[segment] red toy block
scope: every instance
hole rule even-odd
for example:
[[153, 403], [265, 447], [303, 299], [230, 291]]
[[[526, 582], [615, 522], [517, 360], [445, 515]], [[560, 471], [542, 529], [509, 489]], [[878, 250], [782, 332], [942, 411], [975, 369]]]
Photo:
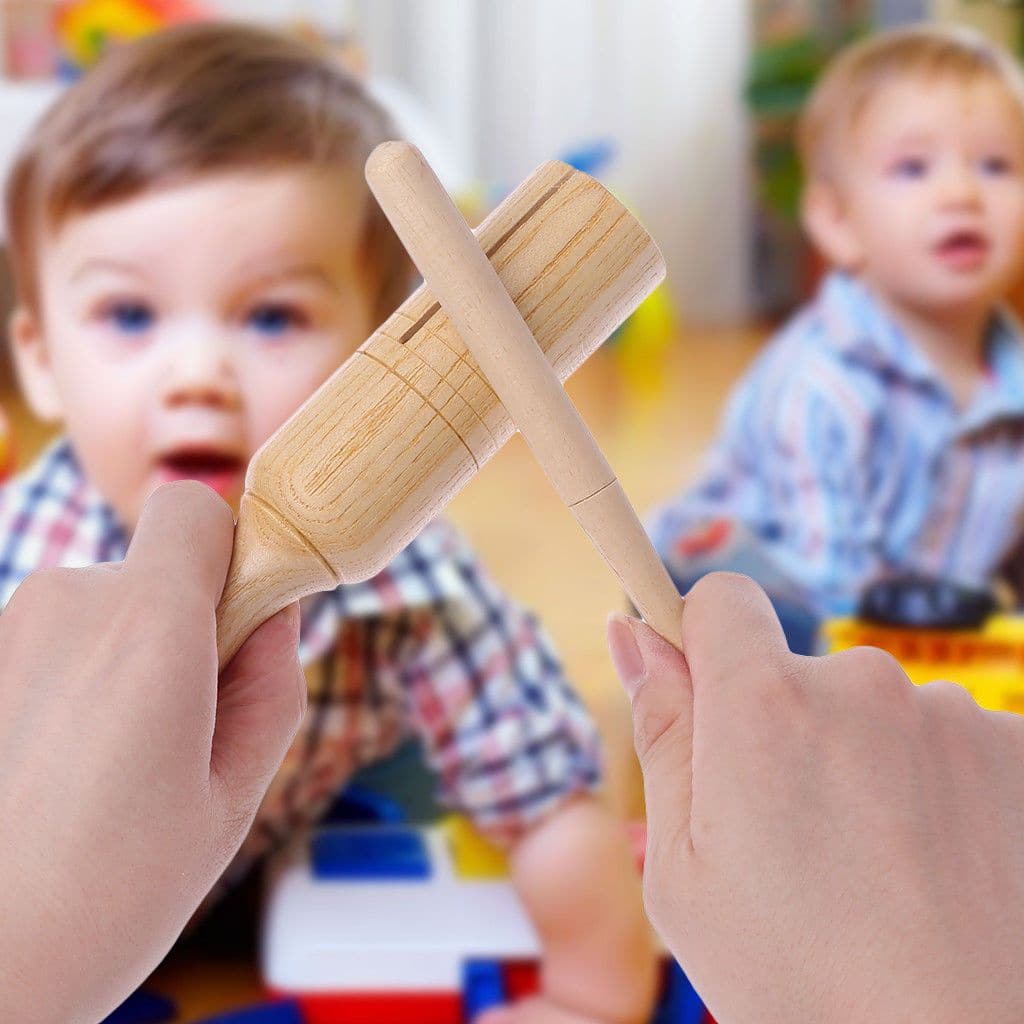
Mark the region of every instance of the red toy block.
[[300, 995], [297, 1000], [306, 1024], [339, 1024], [342, 1020], [363, 1024], [462, 1024], [462, 992], [444, 993], [404, 993], [398, 994], [368, 994], [346, 993], [342, 995]]
[[535, 994], [540, 991], [540, 971], [539, 964], [535, 961], [512, 961], [504, 964], [504, 976], [507, 999], [510, 1003]]

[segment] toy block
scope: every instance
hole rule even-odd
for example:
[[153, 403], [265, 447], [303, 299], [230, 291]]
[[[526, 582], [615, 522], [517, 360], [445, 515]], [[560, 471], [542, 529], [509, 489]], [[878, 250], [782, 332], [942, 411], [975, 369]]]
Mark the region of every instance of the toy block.
[[[280, 860], [266, 899], [261, 954], [264, 981], [274, 994], [300, 999], [306, 1012], [306, 997], [347, 999], [352, 995], [377, 995], [397, 998], [412, 993], [431, 993], [443, 999], [454, 998], [461, 1013], [464, 967], [468, 960], [534, 961], [540, 954], [540, 943], [509, 879], [464, 881], [455, 876], [448, 839], [440, 827], [419, 829], [432, 870], [429, 879], [381, 878], [339, 878], [328, 881], [315, 877], [309, 848], [298, 845]], [[358, 827], [348, 832], [382, 831]]]
[[372, 824], [378, 823], [397, 824], [403, 823], [406, 817], [402, 807], [392, 799], [362, 786], [349, 785], [335, 800], [321, 819], [321, 826], [340, 824], [350, 825], [359, 823]]
[[456, 876], [463, 881], [507, 878], [508, 874], [507, 859], [504, 853], [475, 829], [469, 820], [461, 816], [453, 816], [445, 820], [444, 826], [447, 834]]
[[954, 679], [967, 690], [981, 707], [994, 711], [1024, 712], [1024, 616], [995, 614], [988, 617], [979, 629], [939, 629], [896, 627], [853, 618], [837, 618], [826, 620], [822, 625], [821, 636], [824, 653], [832, 653], [858, 646], [876, 646], [894, 655], [914, 685], [925, 685], [935, 679]]
[[284, 1000], [270, 1003], [261, 1004], [229, 1012], [204, 1019], [200, 1024], [310, 1024], [303, 1015], [297, 1002], [293, 1000]]
[[513, 1002], [526, 997], [537, 994], [540, 990], [540, 973], [539, 962], [534, 960], [521, 960], [505, 963], [504, 977], [508, 1001]]
[[104, 1024], [162, 1024], [173, 1020], [177, 1014], [177, 1008], [173, 1001], [161, 995], [143, 991], [137, 991], [130, 996], [101, 1023]]
[[673, 959], [666, 964], [661, 998], [653, 1016], [651, 1024], [705, 1024], [705, 1009], [701, 1000], [680, 966]]
[[463, 981], [463, 1018], [466, 1024], [472, 1024], [477, 1015], [490, 1008], [502, 1005], [506, 1002], [506, 993], [503, 967], [499, 960], [471, 960], [465, 963]]
[[326, 829], [316, 834], [311, 841], [311, 858], [314, 877], [321, 880], [391, 880], [422, 881], [430, 878], [432, 872], [427, 847], [421, 834], [411, 828], [387, 826], [366, 828]]
[[462, 1024], [462, 999], [460, 993], [410, 992], [373, 994], [352, 993], [341, 996], [304, 996], [298, 1000], [303, 1015], [302, 1024], [340, 1024], [347, 1021], [356, 1024]]

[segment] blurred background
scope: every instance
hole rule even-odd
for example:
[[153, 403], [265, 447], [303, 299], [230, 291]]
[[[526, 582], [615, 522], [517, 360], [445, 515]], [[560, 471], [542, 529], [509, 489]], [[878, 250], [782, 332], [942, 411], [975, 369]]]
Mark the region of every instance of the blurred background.
[[[792, 138], [793, 121], [822, 66], [841, 44], [880, 27], [928, 19], [972, 23], [1017, 54], [1024, 52], [1024, 4], [1015, 0], [240, 0], [0, 0], [0, 172], [4, 173], [25, 131], [56, 94], [113, 45], [182, 18], [205, 16], [259, 21], [319, 42], [366, 79], [407, 136], [422, 148], [470, 220], [477, 221], [544, 159], [561, 158], [598, 177], [638, 214], [665, 252], [668, 281], [575, 377], [568, 388], [641, 513], [692, 477], [716, 424], [727, 389], [782, 318], [810, 295], [821, 272], [795, 221], [799, 179]], [[627, 708], [613, 677], [604, 642], [604, 617], [625, 604], [616, 583], [552, 492], [524, 446], [516, 438], [456, 500], [451, 511], [505, 588], [539, 612], [606, 736], [612, 806], [628, 819], [642, 815], [642, 797], [632, 752]], [[189, 959], [164, 969], [164, 989], [174, 994], [180, 1020], [196, 1020], [259, 994], [255, 968], [246, 960], [209, 969]], [[23, 410], [5, 356], [0, 357], [0, 474], [30, 462], [50, 434]], [[0, 274], [0, 314], [10, 310], [10, 283]]]

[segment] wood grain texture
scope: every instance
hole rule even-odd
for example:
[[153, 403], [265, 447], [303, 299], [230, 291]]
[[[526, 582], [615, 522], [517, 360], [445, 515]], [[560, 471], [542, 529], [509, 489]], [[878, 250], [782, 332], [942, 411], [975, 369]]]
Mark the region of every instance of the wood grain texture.
[[564, 503], [568, 506], [617, 576], [642, 616], [669, 641], [681, 646], [682, 601], [614, 473], [535, 338], [522, 313], [422, 154], [408, 142], [390, 142], [378, 146], [367, 163], [367, 178], [372, 191], [441, 306], [445, 310]]
[[[218, 611], [218, 651], [222, 666], [263, 619], [300, 596], [374, 576], [430, 521], [514, 432], [513, 423], [437, 300], [421, 286], [261, 448], [250, 463], [228, 579]], [[477, 238], [560, 379], [565, 380], [631, 312], [665, 275], [659, 249], [631, 214], [597, 182], [559, 162], [543, 164], [476, 231]], [[246, 521], [259, 508], [259, 525]]]

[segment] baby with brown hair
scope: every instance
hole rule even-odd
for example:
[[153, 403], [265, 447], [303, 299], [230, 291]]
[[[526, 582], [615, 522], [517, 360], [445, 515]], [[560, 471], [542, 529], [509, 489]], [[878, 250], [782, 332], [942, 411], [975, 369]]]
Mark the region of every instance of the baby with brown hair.
[[[409, 261], [364, 187], [361, 168], [373, 147], [393, 133], [386, 117], [353, 79], [297, 41], [235, 24], [183, 26], [113, 53], [62, 97], [29, 138], [7, 185], [7, 215], [20, 302], [10, 324], [14, 355], [25, 396], [38, 416], [63, 423], [66, 434], [0, 493], [0, 603], [36, 568], [121, 558], [146, 498], [161, 482], [189, 478], [206, 482], [237, 508], [247, 462], [261, 444], [397, 305], [411, 285]], [[495, 587], [461, 537], [441, 521], [428, 528], [376, 578], [304, 601], [301, 651], [309, 685], [309, 714], [223, 887], [237, 880], [261, 857], [316, 821], [356, 769], [387, 754], [407, 735], [418, 734], [439, 777], [440, 797], [510, 849], [511, 871], [546, 950], [543, 992], [534, 1008], [538, 1019], [642, 1020], [653, 999], [655, 961], [625, 838], [593, 795], [600, 778], [597, 735], [536, 621]]]
[[826, 70], [802, 117], [799, 140], [806, 174], [802, 216], [811, 238], [831, 268], [817, 295], [767, 347], [737, 387], [700, 480], [658, 512], [652, 528], [658, 549], [683, 589], [710, 568], [735, 568], [757, 578], [772, 595], [794, 650], [809, 654], [820, 618], [850, 613], [871, 583], [893, 576], [927, 576], [982, 589], [1003, 573], [1022, 578], [1016, 551], [1024, 518], [1024, 354], [1020, 329], [1002, 303], [1024, 268], [1024, 77], [1014, 58], [977, 34], [963, 29], [917, 26], [872, 37], [848, 49]]

